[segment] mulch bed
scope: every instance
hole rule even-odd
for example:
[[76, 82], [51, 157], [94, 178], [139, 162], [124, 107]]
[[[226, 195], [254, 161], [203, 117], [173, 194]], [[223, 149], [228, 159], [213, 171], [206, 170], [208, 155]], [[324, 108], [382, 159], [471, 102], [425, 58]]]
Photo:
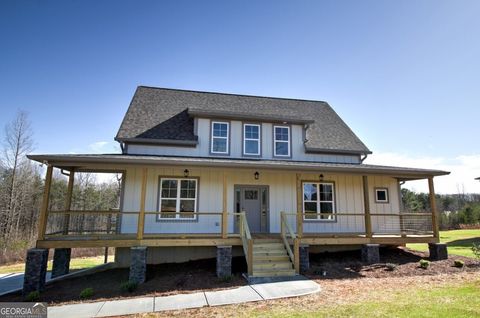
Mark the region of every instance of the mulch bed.
[[[328, 253], [317, 254], [311, 255], [310, 262], [310, 269], [306, 274], [309, 278], [316, 279], [343, 279], [366, 278], [374, 278], [416, 276], [432, 275], [456, 273], [464, 271], [476, 271], [480, 270], [480, 261], [470, 258], [461, 256], [451, 255], [447, 260], [435, 261], [431, 261], [428, 268], [424, 269], [419, 266], [419, 262], [422, 258], [428, 260], [428, 253], [419, 252], [399, 247], [401, 248], [382, 248], [380, 251], [380, 263], [371, 265], [367, 265], [361, 262], [361, 256], [360, 251]], [[454, 267], [454, 260], [461, 260], [465, 263], [463, 268]], [[386, 264], [391, 263], [397, 265], [393, 271], [388, 271]]]
[[[129, 268], [112, 269], [85, 276], [67, 279], [46, 285], [46, 290], [42, 292], [40, 301], [55, 304], [119, 299], [142, 296], [163, 296], [181, 293], [189, 293], [204, 290], [210, 291], [246, 285], [247, 283], [241, 274], [246, 271], [245, 258], [236, 256], [232, 261], [233, 276], [228, 280], [216, 278], [216, 259], [194, 261], [176, 264], [147, 265], [147, 281], [139, 286], [135, 291], [130, 293], [121, 291], [120, 285], [129, 279]], [[0, 302], [23, 301], [22, 294], [18, 292], [0, 297]], [[84, 288], [93, 288], [95, 295], [87, 300], [80, 300], [79, 295]]]
[[[45, 290], [41, 295], [40, 301], [56, 304], [80, 302], [79, 295], [82, 290], [89, 287], [94, 289], [94, 297], [81, 302], [118, 299], [142, 296], [163, 296], [181, 293], [190, 293], [205, 290], [211, 291], [247, 285], [241, 274], [247, 271], [244, 257], [235, 257], [232, 262], [234, 275], [228, 280], [217, 279], [215, 272], [215, 259], [195, 261], [177, 264], [148, 265], [147, 270], [147, 281], [131, 293], [121, 291], [120, 284], [128, 280], [128, 269], [112, 269], [81, 277], [67, 279], [47, 285]], [[352, 287], [364, 283], [370, 285], [374, 280], [378, 283], [384, 279], [421, 281], [429, 276], [445, 279], [453, 275], [480, 271], [480, 262], [474, 259], [460, 256], [450, 256], [448, 260], [432, 261], [428, 269], [421, 269], [418, 262], [422, 259], [428, 259], [428, 254], [409, 250], [405, 248], [382, 248], [380, 252], [380, 263], [371, 265], [364, 264], [360, 261], [361, 256], [359, 251], [313, 254], [310, 258], [310, 269], [305, 275], [321, 284], [324, 296], [330, 293], [337, 295], [345, 292], [352, 293]], [[22, 301], [21, 292], [0, 297], [0, 302], [13, 301]], [[462, 260], [466, 265], [462, 268], [453, 267], [454, 260]], [[392, 263], [397, 265], [393, 271], [387, 271], [386, 263]]]

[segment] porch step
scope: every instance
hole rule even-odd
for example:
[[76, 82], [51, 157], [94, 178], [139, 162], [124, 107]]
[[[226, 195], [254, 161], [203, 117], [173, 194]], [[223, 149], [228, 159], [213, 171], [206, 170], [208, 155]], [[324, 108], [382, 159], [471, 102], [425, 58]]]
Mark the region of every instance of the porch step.
[[295, 274], [295, 270], [293, 269], [277, 269], [273, 270], [254, 270], [251, 276], [254, 277], [266, 277], [285, 276], [294, 276]]
[[254, 241], [252, 254], [253, 254], [252, 274], [251, 277], [267, 277], [290, 276], [295, 276], [295, 270], [283, 242], [279, 240], [271, 240], [267, 241], [263, 240], [259, 241]]
[[253, 265], [253, 271], [271, 269], [271, 270], [278, 269], [292, 269], [292, 265], [290, 261], [274, 262], [264, 261], [266, 262], [254, 262]]

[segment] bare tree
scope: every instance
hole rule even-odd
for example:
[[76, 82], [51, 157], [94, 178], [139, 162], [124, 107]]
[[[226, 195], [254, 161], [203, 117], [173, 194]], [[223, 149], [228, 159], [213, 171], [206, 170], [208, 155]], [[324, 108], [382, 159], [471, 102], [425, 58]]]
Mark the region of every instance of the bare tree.
[[2, 165], [5, 170], [5, 175], [6, 187], [3, 200], [3, 220], [1, 229], [3, 236], [7, 239], [13, 235], [18, 227], [17, 220], [20, 209], [23, 203], [22, 198], [25, 194], [20, 191], [23, 185], [22, 176], [28, 176], [24, 170], [30, 168], [25, 155], [33, 149], [33, 135], [27, 113], [20, 110], [13, 121], [5, 126], [5, 133], [3, 147]]

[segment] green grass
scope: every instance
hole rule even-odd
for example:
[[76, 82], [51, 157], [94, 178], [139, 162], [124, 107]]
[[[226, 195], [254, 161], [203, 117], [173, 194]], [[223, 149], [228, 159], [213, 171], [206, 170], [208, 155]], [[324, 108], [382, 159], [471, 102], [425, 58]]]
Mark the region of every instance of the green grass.
[[[465, 283], [459, 286], [436, 287], [430, 290], [426, 287], [414, 290], [408, 289], [400, 292], [396, 292], [386, 296], [374, 297], [370, 297], [369, 300], [350, 304], [332, 305], [321, 308], [290, 312], [290, 310], [279, 312], [274, 309], [273, 312], [269, 312], [269, 317], [362, 317], [426, 317], [444, 318], [467, 317], [480, 317], [480, 281]], [[262, 314], [254, 311], [254, 315], [261, 316]]]
[[[81, 269], [90, 268], [104, 263], [104, 256], [96, 256], [92, 257], [76, 258], [71, 259], [70, 266], [70, 270], [77, 270]], [[15, 273], [24, 272], [24, 268], [25, 264], [23, 263], [18, 263], [14, 264], [0, 266], [0, 274]], [[52, 261], [48, 261], [48, 270], [52, 270]]]
[[[460, 230], [440, 231], [440, 241], [443, 243], [447, 243], [448, 249], [449, 254], [458, 255], [469, 257], [474, 257], [471, 247], [473, 242], [480, 243], [480, 229], [475, 229], [471, 230]], [[428, 244], [407, 244], [407, 247], [414, 250], [423, 251], [428, 251]]]

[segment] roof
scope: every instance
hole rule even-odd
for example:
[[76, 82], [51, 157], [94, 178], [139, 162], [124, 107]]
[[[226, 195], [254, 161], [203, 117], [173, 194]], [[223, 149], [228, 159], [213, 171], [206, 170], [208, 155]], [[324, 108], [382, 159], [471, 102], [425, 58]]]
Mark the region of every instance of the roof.
[[43, 163], [47, 162], [55, 166], [68, 169], [74, 167], [84, 167], [94, 164], [144, 165], [187, 165], [191, 166], [248, 168], [279, 169], [300, 171], [298, 170], [324, 172], [337, 172], [361, 174], [373, 174], [392, 175], [404, 180], [409, 180], [420, 179], [433, 176], [447, 175], [449, 172], [438, 170], [385, 166], [361, 164], [342, 164], [310, 162], [292, 161], [270, 160], [240, 159], [187, 157], [165, 156], [132, 155], [118, 154], [53, 154], [51, 155], [28, 155], [27, 157], [32, 160]]
[[206, 116], [210, 115], [244, 119], [248, 118], [260, 120], [281, 121], [289, 123], [300, 123], [308, 125], [305, 144], [307, 151], [316, 152], [344, 152], [366, 154], [371, 152], [346, 124], [326, 102], [320, 101], [266, 97], [195, 91], [139, 86], [135, 93], [115, 139], [119, 141], [133, 142], [136, 138], [157, 140], [197, 141], [194, 131], [194, 116]]

